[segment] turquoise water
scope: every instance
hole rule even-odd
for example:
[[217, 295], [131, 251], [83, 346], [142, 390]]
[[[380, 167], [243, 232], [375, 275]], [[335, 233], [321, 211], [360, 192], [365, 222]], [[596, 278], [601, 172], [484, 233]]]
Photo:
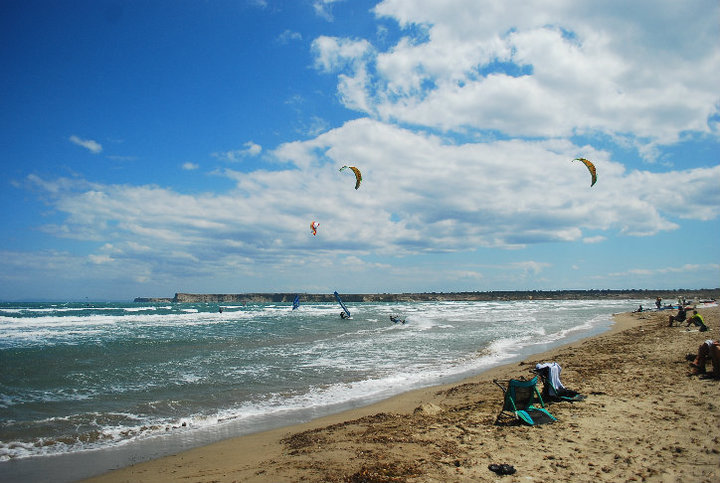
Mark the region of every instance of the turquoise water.
[[[17, 462], [116, 448], [132, 453], [133, 445], [163, 440], [167, 451], [304, 420], [376, 401], [411, 389], [458, 380], [512, 360], [608, 329], [612, 313], [634, 310], [642, 301], [551, 301], [384, 303], [347, 303], [353, 318], [341, 321], [337, 304], [303, 304], [294, 312], [288, 304], [224, 306], [221, 314], [218, 304], [0, 304], [0, 467]], [[406, 324], [393, 324], [388, 317], [397, 313], [406, 319]]]

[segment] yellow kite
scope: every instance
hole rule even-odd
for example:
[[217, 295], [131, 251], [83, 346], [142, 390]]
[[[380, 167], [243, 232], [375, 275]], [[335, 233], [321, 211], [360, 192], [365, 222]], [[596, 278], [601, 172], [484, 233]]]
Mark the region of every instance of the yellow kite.
[[342, 166], [339, 171], [342, 171], [349, 168], [350, 169], [354, 172], [356, 179], [356, 183], [355, 187], [356, 191], [358, 189], [360, 185], [362, 180], [362, 176], [360, 171], [357, 167], [351, 166]]
[[591, 187], [595, 184], [597, 180], [597, 176], [596, 169], [593, 163], [590, 161], [584, 158], [576, 158], [572, 161], [578, 160], [585, 164], [588, 169], [590, 172], [592, 181], [591, 182]]

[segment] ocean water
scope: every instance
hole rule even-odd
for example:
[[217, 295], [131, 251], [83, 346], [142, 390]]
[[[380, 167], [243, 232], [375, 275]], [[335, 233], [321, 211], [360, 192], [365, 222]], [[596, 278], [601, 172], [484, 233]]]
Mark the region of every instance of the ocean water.
[[[383, 303], [348, 303], [353, 319], [341, 320], [339, 305], [326, 303], [302, 304], [298, 310], [292, 310], [289, 304], [224, 305], [221, 313], [218, 304], [60, 303], [0, 303], [0, 475], [26, 481], [69, 481], [95, 473], [229, 437], [296, 423], [370, 403], [416, 388], [456, 381], [504, 363], [609, 329], [613, 313], [631, 311], [645, 301], [627, 300]], [[395, 313], [406, 319], [406, 324], [393, 324], [388, 318]], [[82, 462], [102, 461], [81, 471]]]

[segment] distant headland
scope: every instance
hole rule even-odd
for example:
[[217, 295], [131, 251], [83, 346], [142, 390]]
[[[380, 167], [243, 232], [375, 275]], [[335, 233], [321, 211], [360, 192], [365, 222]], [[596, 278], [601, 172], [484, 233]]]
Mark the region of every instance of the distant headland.
[[[681, 298], [697, 301], [720, 298], [720, 288], [706, 289], [647, 290], [647, 289], [609, 290], [505, 291], [467, 292], [382, 293], [368, 294], [340, 294], [345, 302], [412, 302], [435, 301], [496, 301], [519, 300], [548, 300], [627, 299], [647, 299], [653, 302], [658, 296], [671, 303]], [[318, 303], [335, 301], [333, 293], [317, 294], [293, 292], [294, 293], [259, 293], [211, 294], [176, 293], [174, 297], [136, 297], [133, 302], [144, 303], [290, 303], [298, 294], [303, 302], [313, 302]]]

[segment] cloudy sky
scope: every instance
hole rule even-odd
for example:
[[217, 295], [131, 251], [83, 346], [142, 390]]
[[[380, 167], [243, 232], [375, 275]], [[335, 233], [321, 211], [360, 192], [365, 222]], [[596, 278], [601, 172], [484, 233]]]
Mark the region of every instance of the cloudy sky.
[[[374, 292], [720, 287], [720, 7], [716, 0], [561, 1], [557, 0], [356, 0], [72, 1], [7, 0], [0, 4], [0, 97], [0, 161], [3, 173], [0, 194], [0, 300], [130, 300], [137, 296], [171, 296], [176, 292]], [[576, 158], [589, 158], [597, 166], [598, 182], [591, 188], [589, 171]], [[341, 166], [355, 165], [363, 172], [363, 184], [355, 191], [353, 174]], [[312, 220], [320, 223], [316, 237], [309, 230]]]

